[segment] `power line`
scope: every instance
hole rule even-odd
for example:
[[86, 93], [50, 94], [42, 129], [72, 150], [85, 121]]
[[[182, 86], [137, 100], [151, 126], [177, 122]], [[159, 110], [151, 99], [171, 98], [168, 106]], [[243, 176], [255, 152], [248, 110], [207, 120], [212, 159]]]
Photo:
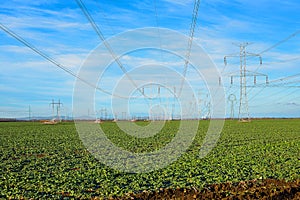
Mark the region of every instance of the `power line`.
[[[115, 94], [113, 94], [110, 92], [105, 90], [98, 86], [91, 83], [85, 79], [77, 75], [77, 74], [66, 67], [59, 63], [51, 57], [49, 56], [45, 53], [40, 50], [20, 36], [2, 24], [0, 22], [0, 28], [9, 35], [17, 40], [45, 59], [56, 66], [72, 76], [76, 78], [82, 82], [93, 88], [111, 96], [112, 96], [124, 99], [128, 99], [128, 97]], [[138, 97], [130, 97], [133, 98], [140, 98]]]
[[299, 77], [300, 79], [300, 73], [297, 74], [293, 75], [292, 75], [277, 79], [271, 81], [268, 83], [274, 83], [283, 81], [295, 78]]
[[106, 91], [99, 87], [89, 82], [77, 75], [72, 71], [66, 67], [60, 64], [55, 60], [43, 52], [38, 49], [34, 46], [28, 42], [20, 36], [15, 33], [11, 30], [7, 28], [7, 27], [0, 23], [0, 28], [5, 32], [23, 44], [45, 59], [61, 69], [69, 74], [74, 77], [86, 84], [90, 86], [107, 94], [112, 95], [110, 92]]
[[184, 65], [183, 76], [180, 87], [179, 91], [179, 95], [177, 96], [180, 96], [183, 88], [183, 84], [184, 84], [187, 71], [189, 63], [189, 61], [191, 50], [192, 44], [193, 42], [194, 32], [197, 22], [198, 13], [200, 2], [200, 0], [195, 0], [194, 2], [194, 6], [193, 10], [192, 19], [190, 27], [189, 39], [188, 42], [187, 51], [185, 57], [185, 61]]
[[[255, 87], [263, 87], [255, 96], [262, 92], [265, 88], [266, 87], [282, 87], [282, 85], [278, 84], [279, 85], [272, 85], [272, 83], [281, 81], [292, 78], [299, 76], [300, 76], [300, 74], [295, 74], [297, 75], [294, 75], [278, 79], [270, 81], [268, 81], [269, 83], [268, 85], [264, 84], [259, 84], [255, 86], [251, 86], [253, 87], [247, 92], [249, 92]], [[265, 53], [287, 41], [294, 37], [300, 33], [300, 30], [298, 30], [296, 31], [287, 37], [279, 41], [273, 45], [262, 51], [258, 54], [262, 54]], [[298, 57], [285, 61], [280, 62], [280, 63], [297, 60], [300, 59]], [[260, 66], [260, 65], [253, 71], [256, 72], [257, 72]], [[285, 87], [300, 87], [298, 86], [283, 86]], [[225, 65], [222, 71], [222, 74], [225, 69], [226, 65]], [[248, 85], [247, 87], [249, 87]], [[253, 99], [252, 97], [251, 99]]]
[[[270, 87], [300, 87], [297, 85], [290, 85], [288, 84], [300, 83], [299, 77], [300, 79], [300, 73], [298, 74], [292, 75], [285, 77], [269, 81], [267, 85], [260, 83], [262, 84], [257, 84], [256, 87], [267, 87], [265, 86]], [[290, 79], [294, 79], [295, 80], [290, 80]], [[299, 79], [296, 79], [297, 78]]]
[[269, 51], [274, 48], [289, 40], [294, 37], [300, 33], [300, 30], [297, 30], [297, 31], [293, 33], [287, 37], [282, 40], [281, 40], [268, 48], [260, 52], [259, 54], [262, 54]]
[[259, 57], [260, 61], [260, 64], [262, 64], [262, 59], [260, 55], [247, 52], [246, 51], [246, 46], [250, 44], [248, 43], [243, 43], [238, 45], [240, 49], [240, 53], [238, 54], [231, 54], [227, 56], [224, 57], [224, 64], [227, 65], [227, 57], [239, 57], [240, 61], [240, 69], [238, 74], [231, 74], [231, 85], [233, 82], [233, 77], [235, 76], [240, 78], [240, 94], [239, 109], [239, 113], [238, 117], [240, 121], [250, 121], [249, 109], [248, 107], [247, 86], [247, 77], [249, 76], [253, 76], [254, 78], [254, 84], [256, 84], [256, 76], [265, 76], [264, 74], [253, 72], [246, 69], [246, 59], [251, 56], [254, 57]]
[[53, 115], [54, 117], [54, 113], [55, 107], [56, 105], [56, 112], [57, 112], [56, 116], [58, 117], [58, 121], [60, 121], [60, 107], [63, 105], [60, 101], [60, 99], [58, 102], [54, 102], [53, 98], [52, 101], [49, 105], [52, 105], [52, 109]]
[[264, 65], [268, 65], [279, 64], [290, 62], [295, 61], [300, 59], [300, 57], [295, 57], [290, 59], [284, 60], [273, 62], [264, 63]]
[[[259, 54], [262, 54], [267, 52], [274, 48], [275, 48], [285, 42], [289, 40], [294, 37], [300, 33], [300, 30], [298, 30], [296, 31], [287, 37], [279, 41], [273, 45], [260, 52]], [[257, 72], [260, 67], [260, 65], [253, 71], [256, 72]], [[222, 74], [225, 69], [226, 65], [225, 65], [222, 71]], [[299, 58], [293, 58], [295, 59], [290, 59], [292, 60], [296, 60]], [[264, 84], [260, 86], [265, 87], [265, 84]], [[274, 81], [269, 81], [269, 83], [271, 83]], [[270, 84], [267, 86], [269, 87], [272, 85]], [[249, 92], [253, 89], [251, 88]], [[255, 86], [258, 87], [259, 85]], [[275, 81], [277, 81], [276, 79]], [[299, 75], [300, 77], [300, 74]]]
[[77, 3], [80, 8], [84, 14], [101, 40], [109, 52], [120, 68], [129, 80], [142, 95], [143, 95], [142, 91], [141, 90], [136, 84], [133, 80], [128, 74], [127, 71], [119, 59], [116, 55], [113, 50], [109, 44], [106, 40], [97, 24], [96, 24], [94, 20], [88, 11], [84, 4], [81, 0], [76, 0]]
[[[270, 94], [268, 94], [268, 99], [272, 98], [278, 100], [280, 99], [281, 101], [284, 99], [285, 99], [290, 96], [290, 95], [294, 93], [298, 90], [300, 89], [296, 89], [296, 90], [292, 88], [284, 88], [278, 91], [276, 91]], [[287, 93], [284, 97], [281, 97], [283, 96], [279, 94], [283, 93], [281, 92], [283, 92]], [[268, 103], [264, 103], [266, 104], [255, 105], [258, 106], [263, 106], [267, 104], [267, 105], [271, 105]], [[262, 101], [266, 99], [263, 96], [262, 99], [263, 97]], [[256, 96], [257, 96], [257, 94], [251, 98], [252, 99]], [[280, 98], [277, 98], [277, 96], [279, 96], [280, 95], [280, 96]], [[259, 93], [262, 91], [260, 90], [258, 93]], [[290, 90], [292, 89], [294, 90], [290, 91], [289, 90]], [[288, 92], [288, 91], [290, 92], [288, 93], [286, 92]], [[276, 89], [278, 89], [277, 87]]]
[[[260, 52], [259, 54], [262, 54], [267, 52], [271, 50], [272, 49], [273, 49], [287, 41], [294, 37], [300, 33], [300, 30], [298, 30], [296, 31], [287, 37], [279, 41], [273, 45], [266, 49]], [[259, 65], [254, 71], [257, 72], [260, 67]]]
[[[300, 33], [300, 30], [298, 30], [296, 31], [287, 37], [277, 42], [271, 46], [263, 50], [259, 53], [260, 55], [265, 53], [271, 50], [272, 49], [273, 49], [282, 44], [285, 42], [286, 42]], [[256, 72], [260, 66], [255, 70]]]
[[159, 44], [161, 51], [160, 49], [160, 54], [161, 60], [163, 60], [162, 51], [161, 52], [162, 48], [161, 35], [159, 27], [158, 19], [158, 15], [157, 8], [156, 0], [153, 0], [155, 15], [155, 20], [158, 34], [159, 38]]

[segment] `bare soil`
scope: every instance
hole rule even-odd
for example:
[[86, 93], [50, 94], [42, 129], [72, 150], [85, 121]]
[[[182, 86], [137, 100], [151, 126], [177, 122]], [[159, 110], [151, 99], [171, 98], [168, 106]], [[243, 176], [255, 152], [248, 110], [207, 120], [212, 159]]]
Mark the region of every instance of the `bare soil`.
[[185, 200], [194, 199], [221, 199], [234, 200], [257, 199], [270, 199], [274, 200], [291, 199], [300, 200], [300, 179], [294, 180], [296, 181], [287, 182], [283, 180], [269, 179], [263, 180], [256, 180], [244, 181], [236, 183], [227, 182], [225, 183], [209, 185], [200, 190], [196, 188], [179, 188], [173, 189], [169, 188], [163, 189], [162, 188], [156, 191], [144, 191], [140, 193], [134, 193], [128, 194], [122, 197], [114, 197], [109, 199], [137, 199], [141, 200], [162, 199], [187, 199]]

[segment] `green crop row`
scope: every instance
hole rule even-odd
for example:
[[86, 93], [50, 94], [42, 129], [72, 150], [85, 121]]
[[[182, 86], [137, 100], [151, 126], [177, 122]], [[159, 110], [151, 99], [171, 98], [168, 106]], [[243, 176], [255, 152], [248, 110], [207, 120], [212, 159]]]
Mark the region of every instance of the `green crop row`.
[[[291, 180], [300, 178], [300, 120], [296, 119], [278, 120], [259, 120], [248, 123], [239, 123], [235, 121], [226, 121], [225, 125], [216, 147], [204, 158], [199, 158], [199, 151], [210, 121], [200, 121], [197, 135], [190, 147], [177, 161], [162, 169], [153, 172], [136, 174], [132, 173], [125, 173], [109, 168], [94, 158], [92, 154], [85, 148], [76, 131], [74, 123], [63, 123], [55, 125], [45, 125], [32, 122], [0, 123], [0, 142], [1, 158], [0, 167], [1, 171], [0, 178], [0, 198], [66, 198], [74, 197], [81, 198], [118, 196], [130, 192], [139, 192], [145, 190], [155, 190], [159, 188], [194, 187], [201, 188], [208, 184], [221, 182], [271, 178]], [[179, 126], [180, 121], [172, 121], [166, 123], [162, 130], [154, 136], [149, 138], [137, 138], [127, 135], [118, 128], [116, 123], [106, 122], [100, 125], [110, 139], [115, 145], [133, 152], [150, 152], [161, 148], [173, 139]], [[148, 122], [137, 122], [143, 126]]]

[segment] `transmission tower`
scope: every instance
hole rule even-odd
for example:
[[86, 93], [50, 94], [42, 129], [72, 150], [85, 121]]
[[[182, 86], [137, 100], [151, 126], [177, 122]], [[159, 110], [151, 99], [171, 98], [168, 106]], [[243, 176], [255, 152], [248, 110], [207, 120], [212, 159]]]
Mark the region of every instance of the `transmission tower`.
[[230, 94], [228, 97], [228, 102], [229, 100], [231, 104], [231, 108], [230, 119], [232, 119], [233, 121], [234, 117], [234, 104], [236, 101], [236, 96], [234, 94]]
[[263, 74], [247, 70], [247, 57], [259, 57], [260, 61], [260, 66], [262, 63], [262, 59], [260, 55], [247, 52], [245, 47], [249, 45], [249, 43], [245, 42], [247, 43], [242, 43], [238, 45], [240, 49], [240, 51], [238, 54], [234, 54], [230, 55], [224, 57], [224, 64], [227, 65], [227, 57], [239, 57], [240, 61], [240, 69], [238, 74], [231, 74], [231, 85], [233, 82], [233, 77], [235, 76], [240, 78], [240, 93], [239, 110], [238, 117], [239, 121], [250, 121], [250, 117], [249, 112], [247, 94], [247, 77], [252, 76], [254, 77], [254, 84], [256, 84], [256, 76], [267, 76]]
[[58, 119], [59, 122], [60, 120], [60, 107], [63, 105], [60, 101], [60, 99], [58, 102], [54, 102], [53, 98], [52, 101], [50, 104], [52, 107], [52, 112], [54, 117], [54, 113], [55, 107], [56, 105], [56, 116]]

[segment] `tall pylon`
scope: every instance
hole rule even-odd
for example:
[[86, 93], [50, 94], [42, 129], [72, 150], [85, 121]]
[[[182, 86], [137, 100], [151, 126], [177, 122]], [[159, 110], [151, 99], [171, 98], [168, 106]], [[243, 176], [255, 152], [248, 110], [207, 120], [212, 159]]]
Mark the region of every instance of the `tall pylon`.
[[260, 55], [258, 54], [249, 53], [246, 51], [246, 47], [250, 44], [247, 42], [236, 45], [240, 48], [240, 52], [238, 54], [234, 54], [230, 55], [224, 57], [224, 62], [227, 66], [227, 62], [226, 58], [229, 57], [239, 57], [240, 59], [240, 68], [239, 73], [238, 75], [232, 74], [231, 73], [231, 78], [233, 81], [232, 77], [236, 76], [240, 77], [240, 93], [239, 110], [238, 117], [239, 121], [243, 121], [248, 122], [250, 121], [250, 117], [248, 105], [247, 90], [247, 77], [250, 76], [254, 76], [255, 80], [255, 84], [256, 82], [256, 76], [259, 76], [264, 75], [259, 73], [253, 72], [247, 70], [247, 57], [259, 57], [260, 61], [260, 66], [262, 63], [262, 59]]
[[246, 55], [247, 57], [246, 51], [245, 49], [248, 44], [249, 43], [243, 43], [245, 44], [240, 44], [240, 96], [239, 115], [239, 120], [243, 120], [250, 121], [250, 117], [248, 105], [247, 90], [246, 67]]

